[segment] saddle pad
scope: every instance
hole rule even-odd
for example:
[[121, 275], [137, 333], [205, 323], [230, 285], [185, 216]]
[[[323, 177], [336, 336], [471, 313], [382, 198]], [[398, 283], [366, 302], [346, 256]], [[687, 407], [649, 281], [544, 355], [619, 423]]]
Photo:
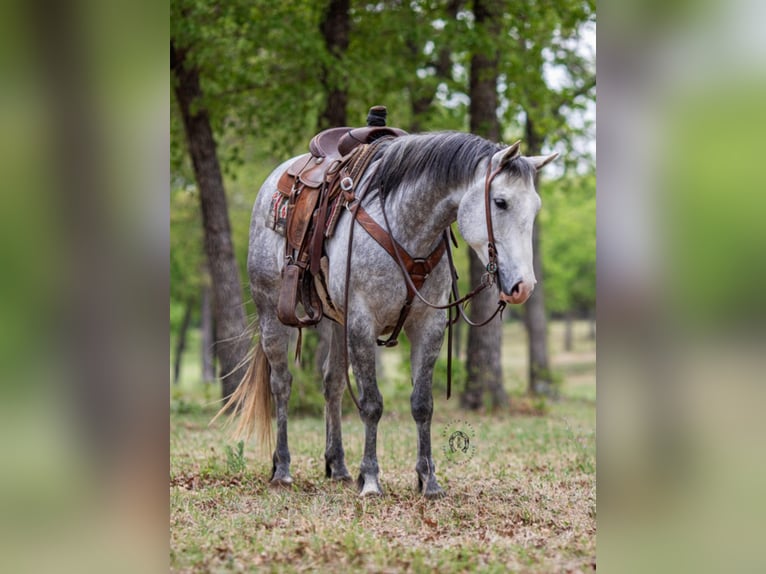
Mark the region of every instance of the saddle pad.
[[281, 235], [285, 236], [288, 208], [289, 197], [277, 190], [272, 194], [270, 209], [270, 213], [266, 220], [266, 225]]

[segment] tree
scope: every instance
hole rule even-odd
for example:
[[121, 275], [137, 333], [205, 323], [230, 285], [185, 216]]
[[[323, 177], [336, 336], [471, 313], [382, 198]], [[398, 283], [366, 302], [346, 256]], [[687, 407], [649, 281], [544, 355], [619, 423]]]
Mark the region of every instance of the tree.
[[564, 314], [568, 325], [565, 331], [565, 350], [571, 350], [571, 317], [587, 312], [590, 316], [595, 307], [596, 286], [595, 267], [596, 243], [595, 232], [596, 212], [595, 189], [595, 177], [593, 173], [580, 176], [569, 176], [547, 185], [546, 208], [540, 217], [546, 230], [545, 240], [541, 246], [546, 283], [547, 307], [549, 311]]
[[244, 310], [240, 278], [231, 237], [225, 191], [209, 115], [201, 100], [202, 94], [199, 69], [187, 59], [187, 48], [177, 47], [171, 38], [171, 69], [175, 81], [174, 90], [183, 120], [189, 153], [198, 187], [204, 232], [204, 242], [212, 284], [213, 306], [215, 317], [216, 354], [219, 359], [222, 393], [225, 399], [233, 392], [244, 374], [243, 365], [250, 343], [247, 337], [247, 321]]
[[[301, 0], [212, 3], [201, 0], [171, 0], [171, 71], [174, 112], [171, 116], [171, 167], [175, 176], [190, 180], [187, 156], [191, 161], [191, 170], [197, 183], [205, 250], [209, 270], [216, 352], [220, 374], [232, 374], [223, 380], [224, 397], [232, 392], [241, 377], [237, 367], [246, 354], [250, 342], [244, 336], [247, 326], [242, 294], [242, 285], [236, 260], [223, 178], [224, 173], [234, 174], [244, 161], [245, 144], [253, 141], [253, 132], [257, 129], [261, 146], [277, 154], [292, 151], [295, 139], [303, 140], [315, 129], [319, 99], [305, 94], [321, 94], [316, 53], [321, 53], [318, 3]], [[301, 34], [285, 34], [287, 28], [301, 30]]]
[[[498, 56], [493, 39], [500, 33], [497, 25], [498, 3], [491, 0], [475, 0], [474, 5], [475, 26], [486, 40], [472, 55], [470, 63], [470, 128], [472, 132], [494, 141], [499, 141], [500, 127], [496, 112], [498, 107], [497, 81], [498, 75]], [[497, 318], [482, 327], [470, 327], [468, 334], [468, 345], [466, 359], [467, 380], [465, 389], [461, 396], [461, 407], [469, 409], [479, 409], [483, 403], [483, 394], [485, 390], [489, 391], [493, 407], [501, 407], [508, 404], [508, 398], [503, 386], [501, 358], [502, 338], [502, 322]], [[470, 308], [470, 319], [474, 322], [481, 322], [492, 314], [498, 305], [495, 290], [486, 289], [473, 298]], [[472, 250], [469, 254], [471, 285], [479, 285], [486, 270]]]
[[[572, 111], [585, 108], [595, 95], [595, 64], [591, 55], [582, 52], [577, 41], [584, 25], [595, 20], [595, 2], [591, 0], [557, 0], [533, 5], [508, 3], [505, 17], [508, 24], [508, 31], [501, 54], [505, 57], [502, 63], [503, 104], [506, 118], [517, 120], [521, 116], [527, 155], [539, 154], [547, 148], [566, 143], [568, 163], [575, 165], [579, 153], [571, 147], [576, 137], [589, 129], [587, 124], [577, 128], [569, 120]], [[531, 394], [556, 394], [548, 358], [547, 325], [541, 243], [541, 223], [537, 220], [533, 236], [533, 253], [538, 283], [532, 295], [525, 305], [525, 322], [529, 343], [529, 374], [528, 389]], [[553, 69], [560, 75], [554, 83], [550, 77]], [[588, 156], [586, 150], [579, 155]]]
[[186, 345], [186, 334], [192, 323], [195, 315], [194, 310], [198, 304], [201, 285], [201, 270], [204, 258], [201, 226], [198, 203], [192, 192], [181, 188], [171, 191], [170, 206], [170, 292], [171, 301], [170, 312], [171, 334], [175, 337], [174, 368], [174, 383], [179, 381], [181, 362]]
[[344, 56], [349, 44], [350, 27], [349, 0], [330, 0], [322, 20], [320, 27], [328, 55], [327, 62], [322, 67], [321, 80], [326, 96], [326, 104], [319, 120], [319, 129], [347, 125], [347, 79], [345, 75]]

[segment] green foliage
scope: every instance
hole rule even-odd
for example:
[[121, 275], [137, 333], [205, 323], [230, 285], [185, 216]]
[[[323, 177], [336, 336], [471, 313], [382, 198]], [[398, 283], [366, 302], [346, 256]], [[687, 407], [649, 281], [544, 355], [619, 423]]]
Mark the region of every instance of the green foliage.
[[[549, 2], [523, 3], [508, 2], [504, 6], [503, 17], [504, 43], [494, 47], [499, 53], [501, 74], [501, 104], [508, 127], [506, 136], [525, 138], [529, 153], [540, 153], [543, 147], [557, 147], [563, 151], [561, 162], [572, 167], [583, 157], [590, 164], [589, 149], [581, 143], [574, 145], [578, 137], [592, 138], [591, 127], [579, 114], [581, 126], [571, 121], [572, 112], [584, 110], [595, 99], [595, 55], [585, 52], [579, 39], [586, 25], [595, 25], [595, 2], [591, 0], [556, 0]], [[522, 129], [512, 129], [521, 116], [525, 120]]]
[[170, 412], [174, 414], [184, 415], [189, 414], [198, 414], [204, 411], [201, 403], [190, 400], [184, 397], [180, 397], [171, 399], [170, 408]]
[[244, 440], [239, 440], [236, 445], [236, 451], [229, 445], [225, 446], [226, 457], [227, 461], [227, 469], [229, 473], [236, 474], [244, 472], [247, 467], [244, 455]]
[[350, 77], [365, 80], [351, 82], [349, 88], [350, 118], [365, 117], [368, 106], [373, 103], [386, 103], [397, 126], [419, 131], [442, 129], [466, 129], [467, 123], [465, 101], [456, 107], [444, 107], [443, 102], [455, 93], [466, 94], [467, 87], [465, 75], [456, 73], [453, 53], [459, 37], [453, 3], [387, 1], [375, 4], [362, 4], [354, 13], [353, 27], [349, 49], [343, 63]]
[[547, 415], [550, 411], [550, 405], [546, 396], [542, 394], [536, 395], [531, 398], [532, 404], [533, 409], [543, 415]]
[[170, 277], [171, 299], [184, 302], [198, 299], [202, 283], [205, 279], [202, 270], [204, 266], [203, 233], [196, 188], [175, 188], [171, 191], [170, 204]]
[[[762, 324], [766, 313], [763, 294], [766, 289], [766, 268], [763, 264], [763, 247], [766, 243], [766, 226], [762, 223], [766, 205], [761, 168], [763, 132], [766, 110], [762, 104], [766, 95], [766, 84], [760, 78], [752, 82], [723, 82], [704, 91], [686, 89], [673, 96], [671, 106], [664, 112], [668, 125], [668, 139], [663, 143], [666, 153], [656, 153], [658, 186], [643, 199], [642, 209], [657, 221], [651, 237], [644, 239], [648, 245], [642, 268], [646, 284], [660, 290], [691, 329], [712, 329], [716, 332], [734, 327]], [[715, 134], [715, 153], [699, 143], [711, 141], [711, 134]], [[722, 146], [716, 142], [732, 142]]]
[[544, 231], [541, 242], [543, 261], [547, 308], [554, 312], [595, 308], [596, 286], [596, 211], [595, 174], [560, 179], [555, 182], [546, 183], [542, 191], [545, 197], [543, 210], [540, 215], [540, 222]]
[[[283, 155], [292, 150], [297, 134], [305, 137], [316, 124], [315, 120], [321, 101], [321, 86], [318, 75], [319, 61], [326, 55], [319, 31], [321, 2], [300, 0], [212, 3], [202, 0], [171, 0], [171, 42], [177, 49], [186, 51], [188, 62], [199, 70], [204, 97], [200, 104], [208, 110], [219, 146], [220, 158], [226, 167], [240, 165], [249, 158], [244, 157], [244, 146], [254, 135], [271, 146], [273, 151]], [[171, 146], [175, 169], [180, 168], [183, 153], [178, 114], [174, 114]]]
[[[322, 383], [321, 372], [316, 367], [316, 354], [319, 341], [318, 333], [313, 329], [303, 329], [302, 342], [301, 361], [299, 365], [292, 369], [293, 377], [292, 390], [289, 403], [290, 412], [304, 415], [323, 416], [325, 400], [322, 391]], [[292, 353], [292, 344], [289, 352]]]

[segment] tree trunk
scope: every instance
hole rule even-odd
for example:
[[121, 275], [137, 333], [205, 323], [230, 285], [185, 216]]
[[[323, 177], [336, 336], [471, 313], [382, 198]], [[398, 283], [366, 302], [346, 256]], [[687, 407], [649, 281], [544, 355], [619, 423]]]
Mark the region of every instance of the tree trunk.
[[219, 363], [223, 397], [228, 397], [236, 388], [244, 373], [244, 368], [238, 366], [245, 356], [249, 347], [249, 340], [246, 336], [247, 324], [242, 298], [240, 277], [232, 243], [225, 191], [208, 112], [201, 103], [202, 95], [198, 70], [194, 67], [185, 65], [185, 51], [175, 47], [171, 41], [171, 69], [175, 78], [174, 89], [182, 117], [189, 151], [198, 185], [204, 231], [204, 243], [211, 276], [215, 322], [215, 350]]
[[566, 352], [571, 352], [573, 348], [573, 312], [570, 310], [565, 313], [564, 323], [564, 342], [563, 347]]
[[[502, 331], [502, 321], [497, 317], [483, 327], [469, 327], [466, 365], [467, 373], [466, 387], [461, 396], [460, 404], [462, 408], [474, 410], [482, 408], [484, 391], [489, 392], [493, 409], [508, 405], [508, 397], [503, 387], [503, 381], [501, 361]], [[490, 316], [497, 309], [497, 292], [491, 288], [480, 293], [471, 300], [469, 317], [472, 321], [479, 322]], [[471, 250], [470, 255], [470, 273], [473, 285], [480, 282], [485, 269], [478, 257]]]
[[328, 52], [336, 62], [334, 66], [323, 66], [321, 74], [321, 82], [327, 95], [326, 107], [319, 119], [319, 129], [341, 126], [347, 125], [347, 80], [345, 76], [340, 76], [342, 68], [341, 63], [349, 44], [350, 26], [349, 10], [350, 6], [350, 0], [330, 0], [322, 22], [320, 28]]
[[[533, 262], [534, 272], [537, 282], [535, 289], [525, 305], [525, 324], [528, 336], [529, 346], [529, 369], [528, 392], [533, 395], [555, 396], [555, 391], [548, 356], [547, 327], [547, 320], [544, 299], [544, 279], [542, 271], [542, 255], [540, 247], [540, 224], [538, 218], [534, 224], [533, 239]], [[525, 132], [528, 148], [527, 155], [533, 155], [539, 152], [542, 146], [543, 138], [538, 134], [528, 111], [525, 126]], [[539, 184], [539, 175], [536, 173], [534, 182], [537, 189]]]
[[542, 285], [541, 264], [539, 255], [539, 227], [536, 222], [534, 229], [533, 239], [534, 269], [538, 282], [533, 293], [525, 304], [525, 326], [527, 331], [529, 344], [529, 373], [528, 389], [531, 395], [552, 395], [554, 390], [548, 361], [547, 322]]
[[215, 381], [214, 332], [214, 320], [211, 301], [210, 287], [206, 284], [202, 287], [201, 308], [201, 358], [202, 378], [205, 383], [211, 383]]
[[174, 376], [173, 380], [174, 384], [178, 384], [180, 377], [180, 370], [182, 358], [186, 345], [187, 334], [191, 319], [193, 306], [192, 302], [188, 301], [185, 306], [184, 315], [180, 327], [176, 343], [174, 365]]
[[[508, 405], [508, 397], [503, 387], [501, 358], [502, 338], [502, 323], [498, 316], [484, 327], [469, 327], [466, 364], [468, 377], [465, 390], [461, 396], [461, 408], [478, 409], [483, 405], [483, 393], [486, 389], [490, 394], [493, 408]], [[470, 86], [470, 128], [472, 132], [494, 141], [499, 141], [500, 128], [497, 116], [498, 99], [496, 90], [498, 71], [498, 55], [493, 53], [475, 53], [471, 59]], [[497, 305], [497, 293], [495, 289], [486, 289], [473, 298], [470, 308], [471, 321], [481, 322], [493, 313]], [[477, 27], [488, 25], [487, 33], [497, 33], [496, 26], [494, 31], [490, 29], [496, 20], [492, 18], [487, 1], [475, 0], [474, 13]], [[477, 256], [471, 250], [469, 254], [471, 283], [472, 288], [478, 285], [485, 270]]]
[[[409, 128], [410, 132], [415, 133], [423, 130], [423, 120], [432, 107], [439, 83], [433, 82], [429, 84], [420, 80], [413, 74], [413, 79], [408, 88], [410, 93], [412, 117]], [[448, 45], [443, 45], [439, 50], [437, 56], [432, 63], [435, 73], [434, 78], [439, 80], [448, 81], [452, 79], [453, 64], [451, 50]], [[450, 0], [445, 9], [445, 17], [450, 21], [455, 20], [464, 0]], [[424, 46], [418, 42], [411, 42], [409, 46], [412, 59], [416, 60], [421, 56]]]

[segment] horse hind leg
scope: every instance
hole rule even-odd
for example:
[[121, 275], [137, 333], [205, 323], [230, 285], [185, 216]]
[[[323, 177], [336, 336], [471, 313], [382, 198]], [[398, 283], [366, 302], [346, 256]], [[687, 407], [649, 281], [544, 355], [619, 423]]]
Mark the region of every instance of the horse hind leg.
[[343, 333], [343, 329], [338, 325], [324, 321], [319, 325], [320, 337], [329, 339], [329, 351], [323, 366], [323, 388], [325, 399], [326, 442], [325, 455], [325, 469], [326, 477], [338, 481], [351, 481], [345, 462], [345, 455], [342, 442], [341, 421], [341, 407], [345, 384], [344, 369], [345, 365], [341, 348]]
[[293, 480], [290, 473], [290, 465], [291, 459], [288, 444], [287, 422], [288, 418], [288, 403], [291, 391], [292, 376], [289, 371], [287, 354], [289, 339], [289, 328], [277, 323], [275, 318], [274, 321], [261, 321], [261, 345], [271, 367], [270, 387], [276, 403], [277, 433], [276, 445], [272, 458], [273, 463], [270, 484], [274, 486], [288, 486], [292, 484]]
[[417, 484], [418, 490], [427, 498], [440, 498], [446, 495], [436, 479], [435, 468], [431, 447], [431, 423], [433, 411], [432, 380], [434, 368], [442, 344], [444, 331], [443, 327], [445, 320], [442, 313], [434, 313], [433, 320], [420, 322], [417, 327], [405, 330], [412, 344], [411, 359], [413, 382], [413, 390], [411, 396], [411, 412], [417, 428], [418, 442], [418, 451], [416, 464]]

